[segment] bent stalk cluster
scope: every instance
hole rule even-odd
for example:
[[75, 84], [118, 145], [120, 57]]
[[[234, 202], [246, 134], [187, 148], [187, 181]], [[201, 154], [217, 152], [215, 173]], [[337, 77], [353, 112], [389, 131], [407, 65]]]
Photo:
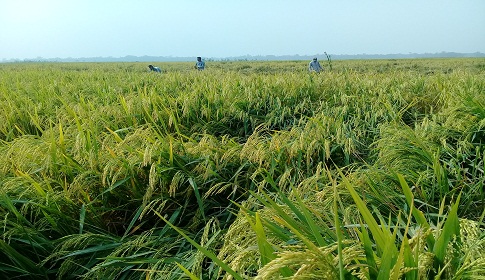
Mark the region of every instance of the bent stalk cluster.
[[131, 63], [90, 64], [86, 63], [21, 63], [0, 65], [0, 213], [3, 218], [0, 230], [0, 274], [6, 278], [59, 279], [334, 279], [470, 279], [485, 277], [484, 192], [485, 61], [478, 59], [332, 61], [328, 58], [332, 71], [310, 76], [302, 62], [214, 62], [203, 72], [195, 71], [186, 63], [162, 63], [162, 75], [148, 75], [143, 64]]

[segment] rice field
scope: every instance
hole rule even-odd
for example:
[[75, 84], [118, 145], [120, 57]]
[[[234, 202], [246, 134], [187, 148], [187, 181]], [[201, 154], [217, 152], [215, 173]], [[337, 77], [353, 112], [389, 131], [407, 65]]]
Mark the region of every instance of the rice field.
[[485, 279], [485, 145], [485, 59], [426, 59], [333, 61], [331, 71], [324, 61], [325, 73], [307, 73], [307, 61], [265, 62], [258, 61], [208, 62], [204, 71], [195, 71], [192, 63], [151, 63], [162, 68], [162, 73], [149, 73], [146, 63], [0, 63], [0, 276], [4, 279]]

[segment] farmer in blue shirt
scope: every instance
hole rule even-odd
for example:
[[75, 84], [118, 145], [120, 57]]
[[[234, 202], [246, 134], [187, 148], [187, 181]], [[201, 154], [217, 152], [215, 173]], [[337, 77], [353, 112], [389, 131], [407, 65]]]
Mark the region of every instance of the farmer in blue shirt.
[[154, 65], [150, 65], [148, 66], [150, 70], [151, 71], [161, 73], [161, 69], [158, 67], [152, 66]]
[[197, 61], [195, 65], [195, 68], [198, 70], [204, 70], [205, 66], [205, 62], [203, 61], [202, 61], [201, 57], [197, 57]]
[[309, 64], [308, 68], [310, 72], [317, 72], [323, 71], [323, 69], [318, 61], [316, 57], [309, 63]]

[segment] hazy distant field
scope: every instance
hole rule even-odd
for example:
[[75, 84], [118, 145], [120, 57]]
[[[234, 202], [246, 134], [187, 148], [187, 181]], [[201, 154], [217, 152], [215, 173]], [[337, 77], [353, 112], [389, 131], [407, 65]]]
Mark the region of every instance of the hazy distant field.
[[162, 68], [162, 74], [149, 73], [146, 63], [0, 63], [0, 151], [0, 276], [5, 279], [27, 276], [31, 279], [412, 279], [477, 279], [485, 277], [484, 189], [485, 147], [485, 59], [444, 59], [331, 61], [331, 66], [322, 58], [323, 73], [308, 74], [306, 61], [272, 62], [241, 61], [235, 62], [206, 62], [207, 70], [199, 72], [193, 69], [194, 63], [151, 63]]

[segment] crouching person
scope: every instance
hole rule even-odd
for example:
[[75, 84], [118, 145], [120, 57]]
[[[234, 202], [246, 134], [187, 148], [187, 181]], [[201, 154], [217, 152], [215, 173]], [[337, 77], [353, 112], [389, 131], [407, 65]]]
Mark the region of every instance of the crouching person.
[[148, 66], [148, 67], [150, 71], [157, 72], [157, 73], [161, 73], [161, 69], [158, 67], [151, 65]]

